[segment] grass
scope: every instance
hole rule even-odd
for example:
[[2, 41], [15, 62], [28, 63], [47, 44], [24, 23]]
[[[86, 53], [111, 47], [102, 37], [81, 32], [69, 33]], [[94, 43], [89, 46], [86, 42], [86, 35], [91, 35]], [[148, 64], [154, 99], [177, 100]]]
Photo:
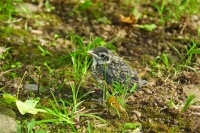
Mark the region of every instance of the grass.
[[181, 111], [179, 112], [183, 112], [182, 113], [186, 111], [192, 103], [193, 104], [194, 104], [194, 100], [196, 96], [196, 95], [192, 93], [192, 94], [189, 95], [185, 102], [185, 103], [180, 104], [182, 103], [177, 103], [179, 104], [175, 105], [173, 99], [171, 98], [168, 103], [168, 106], [171, 108], [177, 109]]
[[83, 108], [81, 110], [81, 103], [82, 105], [83, 101], [78, 102], [77, 93], [77, 91], [80, 89], [75, 90], [75, 86], [73, 85], [71, 85], [72, 89], [72, 93], [73, 103], [68, 102], [70, 101], [65, 101], [61, 99], [57, 101], [53, 93], [52, 94], [54, 101], [55, 102], [50, 101], [51, 107], [52, 109], [46, 107], [42, 107], [42, 109], [46, 110], [50, 117], [52, 117], [52, 119], [48, 119], [39, 121], [37, 121], [37, 124], [44, 123], [51, 123], [57, 125], [69, 125], [73, 131], [74, 132], [78, 132], [76, 128], [75, 129], [75, 125], [80, 124], [75, 121], [76, 120], [80, 119], [80, 117], [90, 117], [94, 119], [98, 119], [105, 123], [107, 122], [101, 118], [100, 117], [96, 115], [91, 113], [87, 113], [88, 111]]
[[[65, 131], [81, 132], [76, 126], [85, 127], [88, 132], [93, 132], [94, 128], [93, 120], [98, 120], [99, 123], [106, 123], [106, 121], [100, 117], [100, 115], [91, 110], [84, 108], [86, 103], [84, 100], [93, 91], [89, 91], [86, 93], [81, 93], [81, 90], [91, 86], [86, 86], [88, 82], [88, 70], [91, 64], [92, 60], [87, 54], [87, 50], [91, 49], [98, 46], [105, 46], [112, 49], [117, 48], [113, 44], [125, 46], [123, 40], [120, 40], [121, 35], [111, 41], [109, 45], [102, 39], [97, 37], [93, 39], [86, 39], [81, 36], [75, 35], [70, 35], [63, 39], [71, 40], [71, 45], [67, 47], [65, 52], [61, 57], [59, 51], [54, 52], [46, 47], [38, 45], [32, 49], [34, 54], [29, 55], [29, 52], [21, 52], [24, 51], [29, 51], [30, 48], [19, 50], [21, 48], [15, 46], [15, 42], [11, 40], [2, 39], [1, 43], [1, 47], [5, 46], [5, 52], [0, 55], [0, 79], [8, 80], [10, 84], [4, 82], [0, 83], [0, 91], [9, 95], [3, 95], [3, 97], [12, 103], [15, 101], [8, 97], [15, 95], [19, 98], [26, 99], [34, 99], [34, 97], [39, 95], [44, 102], [39, 102], [39, 108], [44, 109], [48, 112], [35, 115], [27, 115], [23, 116], [19, 115], [21, 119], [19, 130], [30, 133], [33, 132], [39, 133], [43, 132], [47, 132], [51, 129], [56, 132], [67, 132]], [[200, 66], [195, 62], [200, 53], [199, 46], [199, 41], [197, 40], [187, 45], [187, 46], [184, 52], [173, 46], [170, 47], [176, 52], [178, 58], [178, 62], [170, 62], [169, 53], [164, 52], [153, 61], [151, 65], [153, 74], [157, 75], [161, 71], [164, 78], [172, 78], [167, 75], [173, 75], [176, 77], [177, 73], [184, 71], [193, 71], [197, 74], [199, 74], [194, 66]], [[178, 21], [188, 13], [191, 15], [199, 14], [199, 1], [195, 0], [191, 1], [183, 0], [179, 3], [174, 1], [168, 1], [164, 0], [154, 3], [153, 7], [157, 10], [160, 22], [163, 29], [163, 33], [165, 33], [166, 23], [170, 22]], [[15, 35], [26, 37], [28, 36], [23, 36], [20, 31], [13, 31], [15, 30], [5, 26], [3, 26], [8, 24], [18, 26], [17, 23], [12, 22], [13, 19], [20, 17], [16, 13], [14, 9], [12, 0], [0, 1], [0, 25], [1, 31], [0, 38], [9, 38], [7, 27], [11, 32], [13, 38]], [[73, 12], [83, 16], [89, 12], [92, 12], [92, 15], [97, 21], [93, 23], [92, 17], [91, 18], [92, 24], [96, 24], [101, 21], [103, 25], [105, 20], [100, 19], [105, 14], [99, 10], [107, 4], [105, 3], [96, 3], [88, 0], [83, 3], [79, 3], [71, 12]], [[124, 87], [116, 83], [112, 92], [111, 96], [116, 96], [117, 106], [127, 107], [131, 105], [126, 105], [127, 100], [131, 94], [128, 88], [124, 89]], [[36, 92], [22, 93], [22, 85], [25, 83], [33, 83], [39, 85], [40, 90], [43, 89], [38, 95]], [[124, 126], [124, 131], [137, 129], [137, 131], [142, 130], [143, 124], [128, 123], [127, 120]], [[22, 18], [24, 25], [23, 32], [27, 32], [30, 26], [31, 28], [40, 29], [36, 26], [31, 27], [33, 22], [35, 21]], [[185, 112], [194, 99], [194, 95], [192, 94], [188, 96], [188, 97], [181, 111], [183, 113]], [[59, 33], [53, 33], [52, 42], [51, 47], [55, 48], [57, 46], [56, 41], [59, 38], [63, 38], [63, 34]], [[57, 10], [47, 0], [44, 6], [46, 11], [50, 13]], [[141, 28], [154, 32], [156, 29], [152, 31], [155, 27], [154, 25], [147, 25], [143, 24]], [[4, 101], [1, 101], [5, 106], [16, 109], [15, 105], [9, 104]], [[111, 95], [108, 92], [108, 88], [103, 89], [107, 97]], [[71, 91], [72, 94], [63, 95], [62, 91]], [[113, 106], [116, 110], [121, 119], [122, 117], [117, 107]], [[168, 105], [173, 106], [173, 99], [172, 97]], [[16, 93], [14, 89], [13, 82], [17, 85]], [[170, 128], [170, 132], [176, 132], [175, 128]], [[48, 94], [49, 89], [55, 91], [50, 94]], [[197, 28], [198, 38], [200, 35], [199, 28]], [[135, 92], [136, 85], [130, 91]], [[111, 22], [110, 17], [106, 19], [110, 22], [105, 24], [108, 24]], [[68, 48], [73, 52], [67, 53]], [[25, 42], [22, 46], [27, 47]], [[121, 28], [127, 27], [124, 24]], [[48, 23], [52, 21], [50, 17]], [[32, 40], [30, 43], [36, 44]], [[113, 119], [112, 122], [119, 120]], [[29, 14], [28, 10], [24, 12]], [[29, 65], [33, 66], [32, 70]], [[101, 110], [105, 111], [106, 107]], [[128, 3], [133, 2], [127, 0]], [[18, 55], [15, 51], [19, 51]], [[19, 83], [17, 79], [23, 79], [19, 81]], [[144, 20], [141, 17], [141, 22]], [[26, 76], [24, 71], [27, 71]], [[51, 128], [56, 126], [56, 129]], [[83, 126], [82, 122], [85, 122]]]
[[10, 56], [9, 49], [10, 51], [11, 47], [6, 47], [8, 48], [2, 47], [2, 53], [0, 55], [0, 59], [4, 60], [7, 56]]
[[[45, 133], [49, 131], [47, 129], [43, 129], [39, 128], [35, 130], [34, 129], [36, 125], [37, 127], [37, 121], [35, 119], [31, 119], [29, 123], [27, 120], [22, 123], [23, 126], [28, 128], [23, 132], [30, 133], [34, 132], [37, 133]], [[18, 131], [19, 133], [23, 131], [22, 128], [23, 127], [18, 127]]]
[[190, 94], [187, 99], [183, 107], [182, 106], [181, 112], [184, 112], [189, 106], [192, 102], [194, 100], [195, 96], [194, 94]]
[[[76, 50], [69, 55], [71, 57], [73, 74], [73, 78], [67, 78], [63, 81], [67, 82], [71, 82], [70, 86], [72, 93], [72, 99], [68, 101], [67, 100], [59, 99], [58, 101], [52, 92], [53, 100], [49, 100], [51, 107], [48, 107], [42, 106], [41, 109], [45, 110], [47, 115], [50, 118], [45, 118], [45, 120], [38, 121], [38, 120], [33, 119], [29, 122], [28, 123], [26, 119], [23, 124], [22, 122], [21, 125], [20, 130], [27, 130], [25, 131], [30, 132], [34, 131], [37, 132], [37, 130], [34, 130], [33, 127], [42, 124], [47, 123], [51, 123], [57, 125], [69, 125], [74, 133], [79, 131], [75, 128], [75, 125], [80, 124], [75, 121], [76, 120], [80, 118], [83, 119], [83, 117], [87, 118], [89, 117], [93, 119], [98, 119], [104, 123], [106, 123], [107, 122], [96, 114], [90, 113], [88, 112], [91, 110], [85, 110], [82, 106], [83, 101], [80, 100], [91, 92], [81, 95], [79, 95], [79, 91], [82, 86], [82, 84], [84, 81], [87, 74], [88, 67], [90, 66], [92, 60], [88, 56], [87, 52], [91, 47], [95, 47], [95, 45], [100, 45], [101, 39], [99, 38], [93, 39], [95, 40], [90, 42], [92, 43], [84, 47], [83, 40], [83, 39], [76, 35], [71, 35], [71, 40], [74, 44]], [[56, 75], [56, 71], [48, 65], [48, 63], [44, 61], [44, 66], [46, 66], [48, 74], [51, 75]], [[17, 91], [17, 98], [18, 100], [18, 96], [21, 91], [21, 85], [24, 79], [26, 78], [27, 74], [24, 74]], [[42, 53], [43, 54], [39, 55], [46, 59], [48, 51], [43, 49], [41, 46], [39, 49]], [[9, 55], [8, 50], [7, 48], [7, 52], [5, 52], [4, 56], [2, 56], [5, 60]], [[88, 132], [92, 128], [90, 124], [88, 122]], [[12, 69], [17, 69], [16, 67]], [[39, 68], [37, 67], [37, 69], [41, 69]], [[74, 80], [74, 82], [70, 81]]]
[[197, 45], [196, 42], [192, 42], [192, 45], [188, 48], [186, 48], [186, 51], [185, 55], [181, 55], [179, 51], [174, 47], [173, 47], [174, 49], [178, 54], [180, 58], [180, 63], [176, 66], [176, 70], [179, 70], [181, 68], [188, 68], [192, 70], [197, 73], [195, 69], [189, 66], [190, 65], [195, 64], [193, 61], [194, 58], [200, 54], [200, 50], [199, 50]]
[[[49, 102], [51, 106], [52, 107], [43, 107], [41, 108], [46, 110], [49, 118], [45, 118], [44, 120], [31, 120], [30, 122], [26, 122], [22, 125], [22, 129], [25, 129], [29, 131], [33, 130], [31, 126], [36, 126], [42, 124], [48, 123], [52, 123], [53, 125], [57, 125], [62, 127], [64, 124], [69, 125], [69, 126], [73, 132], [78, 132], [78, 131], [75, 126], [75, 125], [80, 124], [74, 120], [80, 117], [83, 119], [91, 118], [94, 119], [98, 119], [104, 122], [106, 121], [104, 120], [96, 114], [88, 113], [88, 110], [83, 110], [82, 105], [84, 101], [79, 100], [86, 95], [82, 95], [80, 98], [79, 91], [80, 89], [88, 72], [88, 69], [91, 63], [91, 58], [88, 56], [86, 51], [98, 45], [101, 45], [102, 40], [99, 38], [94, 39], [89, 45], [85, 46], [83, 42], [83, 38], [78, 37], [80, 36], [72, 35], [71, 37], [71, 41], [72, 41], [75, 47], [75, 51], [73, 52], [69, 55], [71, 58], [72, 62], [73, 74], [73, 78], [71, 79], [65, 79], [65, 81], [69, 81], [74, 80], [74, 81], [70, 86], [70, 87], [72, 91], [72, 102], [67, 101], [62, 99], [57, 100], [57, 98], [52, 93], [53, 98], [53, 102], [51, 99]], [[126, 92], [128, 91], [118, 84], [113, 85], [115, 86], [115, 90], [113, 90], [113, 95], [117, 94], [119, 103], [124, 107], [126, 104], [126, 100], [130, 93]], [[188, 55], [182, 56], [181, 57], [182, 61], [186, 61], [182, 63], [185, 64], [191, 64], [192, 62], [193, 57], [197, 55], [199, 51], [195, 43], [194, 43], [192, 47], [186, 50], [187, 54]], [[163, 54], [160, 58], [160, 62], [156, 63], [158, 64], [163, 62], [166, 67], [167, 70], [172, 70], [169, 68], [173, 67], [169, 64], [169, 61], [166, 54]], [[49, 69], [48, 73], [51, 75], [54, 70], [54, 72], [56, 71], [47, 64], [43, 64]], [[92, 128], [92, 124], [88, 123], [88, 131], [91, 132]], [[187, 108], [189, 104], [186, 104], [184, 108]], [[189, 101], [185, 103], [189, 103], [192, 101]], [[7, 57], [5, 56], [4, 60]], [[40, 130], [44, 130], [46, 129], [42, 129]]]
[[[165, 39], [164, 38], [166, 23], [169, 21], [174, 22], [178, 22], [182, 21], [181, 18], [183, 18], [186, 13], [188, 17], [194, 14], [199, 14], [200, 9], [198, 5], [200, 4], [200, 2], [199, 0], [195, 0], [189, 1], [187, 0], [177, 1], [159, 0], [161, 1], [151, 2], [153, 3], [152, 5], [157, 11], [160, 18], [160, 24], [162, 27], [162, 34], [161, 39]], [[184, 26], [183, 28], [182, 30], [184, 30]], [[184, 31], [180, 31], [182, 32]]]
[[[120, 82], [116, 82], [112, 84], [112, 90], [110, 95], [116, 96], [117, 103], [118, 101], [121, 107], [122, 106], [124, 109], [126, 106], [126, 102], [129, 97], [135, 92], [138, 90], [136, 90], [137, 86], [137, 83], [134, 84], [132, 88], [129, 88], [128, 86], [129, 82], [126, 82], [128, 83], [124, 86], [119, 83]], [[106, 99], [110, 96], [108, 95], [109, 93], [110, 92], [106, 92], [107, 96], [106, 95]], [[128, 76], [127, 79], [128, 81]]]
[[46, 50], [40, 46], [38, 46], [39, 50], [41, 51], [41, 55], [44, 56], [51, 55], [52, 57], [52, 54], [47, 50]]
[[5, 37], [10, 34], [11, 31], [12, 33], [11, 24], [14, 18], [13, 15], [17, 14], [14, 7], [13, 2], [14, 4], [13, 0], [1, 0], [0, 3], [0, 29], [1, 33], [0, 34], [0, 38], [2, 38], [2, 36], [6, 36]]
[[165, 9], [166, 7], [165, 8], [166, 4], [166, 0], [162, 0], [161, 5], [160, 6], [156, 4], [153, 4], [153, 5], [157, 10], [159, 14], [160, 18], [161, 26], [162, 24], [163, 29], [165, 29], [164, 26], [165, 26], [166, 18], [164, 16]]
[[6, 19], [11, 20], [12, 18], [13, 13], [14, 15], [14, 8], [12, 2], [14, 1], [10, 0], [6, 0], [4, 1], [0, 1], [0, 15], [1, 13], [0, 18], [0, 22], [4, 20], [8, 20]]
[[177, 48], [173, 46], [171, 46], [176, 52], [178, 55], [179, 56], [178, 61], [170, 61], [167, 54], [163, 53], [162, 54], [161, 56], [157, 56], [153, 62], [152, 63], [152, 69], [153, 67], [152, 75], [156, 70], [160, 71], [164, 70], [166, 67], [168, 74], [175, 74], [182, 70], [188, 69], [194, 71], [198, 76], [198, 73], [194, 67], [191, 67], [195, 65], [199, 66], [199, 65], [195, 63], [195, 59], [200, 53], [200, 51], [198, 47], [196, 42], [192, 42], [192, 45], [190, 47], [186, 47], [186, 50], [185, 54], [181, 54]]
[[[54, 101], [54, 102], [50, 101], [51, 107], [52, 109], [44, 107], [41, 107], [48, 112], [46, 113], [53, 117], [53, 119], [48, 119], [36, 122], [39, 124], [40, 123], [45, 123], [50, 122], [50, 123], [62, 125], [65, 124], [69, 125], [73, 131], [74, 132], [78, 132], [78, 131], [75, 127], [78, 123], [73, 120], [75, 120], [84, 117], [89, 117], [94, 119], [98, 119], [105, 123], [106, 121], [101, 118], [97, 115], [92, 113], [86, 113], [90, 110], [84, 110], [81, 106], [84, 101], [79, 100], [86, 96], [91, 92], [89, 92], [81, 96], [79, 95], [79, 91], [82, 86], [82, 84], [87, 75], [87, 71], [91, 63], [91, 60], [88, 55], [87, 52], [90, 48], [94, 47], [99, 44], [102, 40], [99, 38], [93, 39], [95, 40], [90, 42], [92, 43], [86, 46], [85, 46], [83, 42], [83, 38], [80, 37], [76, 35], [71, 35], [70, 38], [75, 47], [75, 51], [70, 54], [69, 56], [71, 57], [73, 72], [73, 78], [71, 79], [66, 79], [63, 81], [67, 82], [71, 82], [70, 87], [72, 91], [72, 102], [67, 101], [62, 99], [56, 100], [56, 98], [52, 92], [52, 94]], [[88, 128], [88, 130], [91, 130], [91, 126], [89, 123]], [[73, 82], [70, 81], [74, 80], [73, 81]]]

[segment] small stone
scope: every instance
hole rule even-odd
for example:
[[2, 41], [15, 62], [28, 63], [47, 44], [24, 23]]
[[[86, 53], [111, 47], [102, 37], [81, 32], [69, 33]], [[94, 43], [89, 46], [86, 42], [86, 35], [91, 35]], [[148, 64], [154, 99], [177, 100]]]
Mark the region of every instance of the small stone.
[[137, 117], [139, 120], [141, 116], [141, 112], [137, 111], [138, 110], [133, 110], [133, 112]]
[[24, 87], [24, 89], [28, 90], [37, 91], [39, 90], [37, 89], [39, 89], [37, 84], [25, 84]]
[[0, 119], [1, 123], [0, 121], [0, 127], [1, 131], [0, 132], [3, 133], [17, 133], [17, 124], [15, 120], [15, 119], [3, 114], [0, 114]]
[[144, 93], [150, 94], [148, 95], [152, 94], [152, 91], [150, 89], [146, 88], [144, 91], [146, 92]]

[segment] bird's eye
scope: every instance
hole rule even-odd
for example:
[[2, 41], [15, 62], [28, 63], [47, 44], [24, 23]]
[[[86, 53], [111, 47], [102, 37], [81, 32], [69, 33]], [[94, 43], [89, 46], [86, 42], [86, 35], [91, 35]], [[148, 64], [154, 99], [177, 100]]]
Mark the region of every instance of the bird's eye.
[[100, 54], [101, 59], [102, 58], [105, 58], [105, 54]]

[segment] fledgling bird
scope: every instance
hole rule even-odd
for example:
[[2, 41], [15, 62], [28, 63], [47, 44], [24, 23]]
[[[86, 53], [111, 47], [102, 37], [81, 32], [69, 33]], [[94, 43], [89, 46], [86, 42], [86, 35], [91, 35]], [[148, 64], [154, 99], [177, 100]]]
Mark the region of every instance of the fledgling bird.
[[92, 70], [92, 74], [95, 79], [97, 79], [98, 83], [100, 84], [105, 80], [108, 84], [112, 84], [117, 82], [121, 84], [124, 87], [128, 87], [130, 90], [134, 85], [136, 82], [137, 84], [137, 89], [139, 89], [143, 86], [147, 84], [147, 81], [144, 80], [139, 78], [136, 71], [132, 70], [120, 57], [115, 54], [110, 50], [104, 47], [98, 47], [88, 51], [87, 52], [92, 55], [93, 59]]

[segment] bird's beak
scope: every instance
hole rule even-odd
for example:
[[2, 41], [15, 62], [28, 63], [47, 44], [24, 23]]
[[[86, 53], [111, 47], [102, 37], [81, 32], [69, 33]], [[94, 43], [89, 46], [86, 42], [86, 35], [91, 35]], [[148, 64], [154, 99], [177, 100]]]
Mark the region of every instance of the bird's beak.
[[93, 50], [88, 50], [87, 52], [88, 54], [93, 56], [94, 57], [98, 58], [99, 60], [99, 57], [95, 54], [94, 54]]
[[93, 50], [89, 50], [86, 52], [90, 55], [94, 55]]

